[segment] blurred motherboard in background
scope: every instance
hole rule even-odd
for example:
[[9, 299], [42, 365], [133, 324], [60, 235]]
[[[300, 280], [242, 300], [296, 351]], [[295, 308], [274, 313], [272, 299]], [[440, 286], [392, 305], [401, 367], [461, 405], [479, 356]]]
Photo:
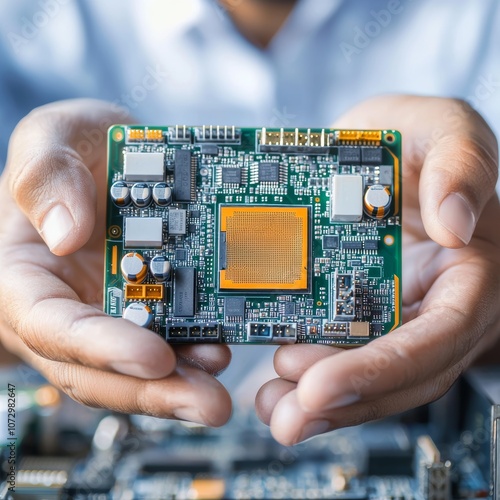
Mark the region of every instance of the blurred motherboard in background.
[[[497, 417], [500, 392], [500, 370], [475, 371], [455, 386], [443, 400], [400, 416], [327, 434], [290, 448], [277, 444], [251, 411], [236, 409], [229, 424], [219, 429], [212, 429], [192, 424], [140, 416], [126, 416], [80, 406], [45, 383], [26, 367], [22, 384], [16, 385], [17, 410], [16, 419], [15, 494], [8, 490], [10, 452], [5, 411], [1, 416], [0, 438], [3, 444], [1, 455], [0, 498], [29, 500], [54, 499], [104, 500], [203, 499], [325, 499], [360, 500], [379, 499], [432, 500], [486, 498], [500, 498], [490, 484], [493, 475], [497, 474]], [[2, 371], [0, 377], [5, 388], [12, 377], [19, 379], [19, 367], [11, 372]], [[6, 408], [8, 393], [0, 393], [1, 409]]]

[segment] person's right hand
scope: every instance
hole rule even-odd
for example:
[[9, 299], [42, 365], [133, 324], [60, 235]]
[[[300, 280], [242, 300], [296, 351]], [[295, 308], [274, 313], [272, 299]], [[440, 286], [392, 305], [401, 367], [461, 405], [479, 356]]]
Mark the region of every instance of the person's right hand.
[[212, 376], [229, 364], [230, 352], [226, 346], [206, 345], [171, 347], [155, 333], [139, 327], [126, 320], [108, 317], [101, 310], [106, 193], [106, 131], [110, 124], [131, 121], [122, 111], [107, 103], [91, 100], [73, 100], [46, 105], [33, 111], [18, 124], [10, 141], [6, 170], [0, 179], [0, 198], [2, 202], [2, 216], [0, 220], [0, 254], [2, 258], [0, 294], [0, 339], [4, 346], [36, 368], [53, 384], [81, 403], [128, 413], [138, 413], [162, 417], [183, 419], [214, 426], [223, 425], [230, 416], [231, 403], [227, 390]]

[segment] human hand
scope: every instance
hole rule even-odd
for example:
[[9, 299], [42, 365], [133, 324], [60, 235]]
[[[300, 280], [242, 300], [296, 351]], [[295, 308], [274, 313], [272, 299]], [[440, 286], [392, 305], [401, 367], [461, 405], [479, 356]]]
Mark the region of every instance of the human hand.
[[0, 221], [0, 253], [2, 260], [0, 295], [0, 339], [4, 346], [40, 371], [50, 382], [81, 403], [128, 413], [138, 413], [170, 418], [178, 418], [215, 426], [222, 425], [230, 417], [231, 403], [228, 393], [212, 375], [226, 367], [230, 359], [230, 350], [225, 346], [206, 345], [171, 347], [156, 334], [124, 320], [108, 317], [102, 311], [102, 299], [106, 193], [106, 131], [111, 124], [131, 121], [123, 111], [110, 104], [93, 100], [75, 100], [56, 103], [36, 109], [20, 122], [11, 138], [5, 172], [0, 179], [2, 214]]
[[257, 395], [256, 404], [260, 418], [270, 426], [274, 437], [283, 444], [291, 445], [323, 432], [368, 421], [403, 411], [437, 399], [447, 391], [462, 371], [477, 357], [494, 346], [500, 338], [500, 207], [495, 191], [498, 172], [498, 147], [494, 134], [480, 116], [464, 102], [450, 99], [402, 96], [383, 96], [361, 103], [335, 123], [335, 128], [398, 129], [403, 133], [403, 317], [405, 324], [397, 330], [358, 349], [346, 350], [320, 345], [293, 345], [280, 347], [276, 353], [274, 364], [279, 377], [263, 386]]

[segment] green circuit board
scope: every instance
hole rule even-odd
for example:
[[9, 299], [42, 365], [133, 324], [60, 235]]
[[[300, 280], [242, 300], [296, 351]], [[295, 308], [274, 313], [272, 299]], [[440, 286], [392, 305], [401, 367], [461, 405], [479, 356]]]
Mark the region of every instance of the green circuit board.
[[401, 135], [395, 130], [275, 129], [256, 128], [116, 125], [109, 129], [107, 228], [105, 247], [104, 311], [111, 316], [122, 317], [158, 333], [170, 343], [317, 343], [347, 346], [362, 345], [397, 328], [401, 322]]

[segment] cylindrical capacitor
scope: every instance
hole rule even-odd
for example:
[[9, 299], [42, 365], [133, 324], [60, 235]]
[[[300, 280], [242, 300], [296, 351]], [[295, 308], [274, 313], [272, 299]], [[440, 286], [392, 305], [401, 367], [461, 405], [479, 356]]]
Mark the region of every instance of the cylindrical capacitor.
[[152, 321], [153, 317], [152, 311], [149, 306], [141, 302], [131, 304], [126, 307], [123, 313], [123, 318], [129, 320], [137, 325], [145, 328], [149, 327]]
[[132, 200], [136, 206], [141, 207], [145, 207], [150, 204], [151, 200], [151, 189], [147, 183], [137, 183], [132, 186], [131, 191], [131, 196]]
[[133, 252], [125, 254], [121, 261], [121, 271], [124, 279], [130, 283], [142, 283], [146, 277], [147, 273], [147, 265], [142, 256], [143, 255]]
[[172, 190], [167, 184], [162, 182], [163, 183], [158, 183], [154, 185], [153, 190], [153, 198], [156, 204], [160, 206], [166, 206], [170, 204], [172, 200]]
[[171, 265], [165, 256], [161, 255], [157, 255], [151, 259], [150, 264], [150, 271], [152, 275], [156, 280], [161, 282], [169, 280], [171, 271]]
[[392, 197], [389, 188], [380, 184], [376, 184], [368, 187], [365, 193], [364, 200], [364, 207], [365, 211], [369, 216], [377, 219], [381, 219], [388, 215], [391, 204]]
[[116, 206], [121, 207], [127, 206], [130, 202], [130, 190], [126, 183], [122, 181], [117, 181], [111, 186], [110, 191], [110, 195], [112, 200]]

